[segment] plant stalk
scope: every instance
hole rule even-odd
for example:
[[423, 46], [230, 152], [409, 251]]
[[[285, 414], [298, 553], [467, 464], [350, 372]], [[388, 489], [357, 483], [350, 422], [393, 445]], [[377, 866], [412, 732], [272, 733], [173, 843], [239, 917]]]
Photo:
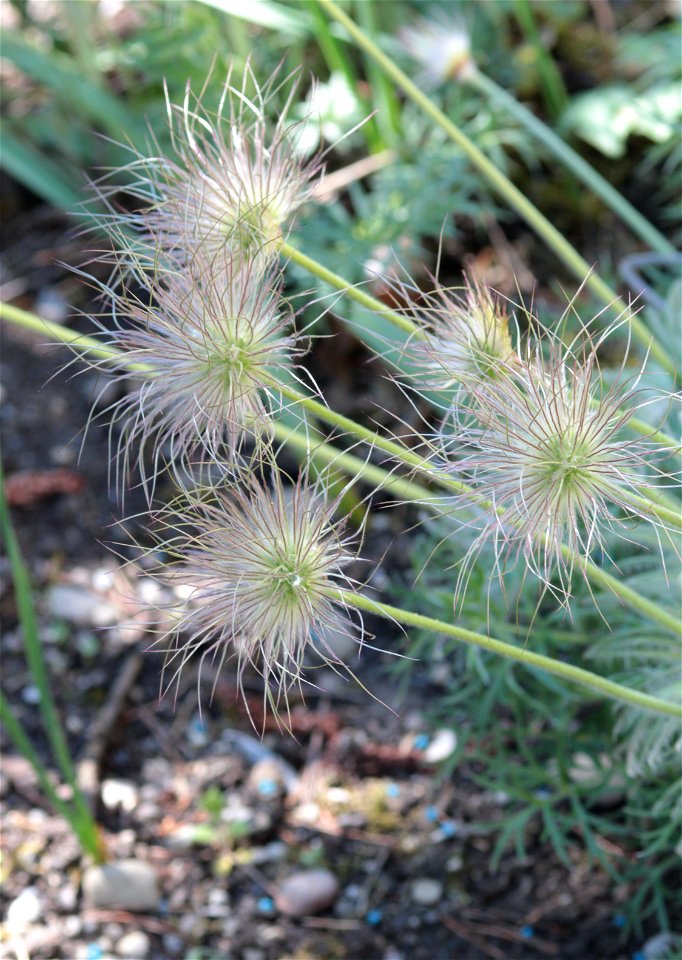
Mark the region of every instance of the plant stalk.
[[[472, 489], [465, 483], [449, 476], [418, 454], [402, 445], [331, 410], [322, 403], [296, 390], [273, 379], [270, 384], [273, 391], [310, 411], [315, 417], [369, 445], [371, 449], [380, 449], [393, 459], [420, 473], [442, 488], [457, 495], [466, 497], [469, 502], [485, 510], [496, 509], [498, 514], [503, 514], [503, 510]], [[574, 554], [565, 545], [561, 551], [566, 558], [579, 564], [588, 578], [608, 587], [625, 605], [637, 610], [678, 636], [680, 629], [678, 621], [662, 608], [633, 591], [589, 561]], [[63, 340], [87, 350], [87, 342], [94, 344], [99, 350], [106, 349], [107, 359], [121, 361], [122, 354], [113, 348], [103, 348], [95, 340], [75, 334], [55, 323], [49, 323], [48, 330], [58, 338], [62, 330], [66, 335]], [[3, 305], [0, 315], [4, 314], [14, 322], [35, 329], [41, 329], [40, 318], [13, 307], [11, 315], [6, 313]], [[131, 367], [144, 372], [144, 366], [138, 363], [130, 363]], [[31, 319], [31, 323], [23, 323], [26, 317]]]
[[316, 0], [330, 15], [345, 27], [358, 46], [365, 50], [403, 90], [462, 150], [475, 167], [483, 174], [493, 187], [548, 245], [563, 262], [581, 281], [586, 278], [585, 283], [605, 305], [628, 317], [634, 337], [666, 371], [675, 376], [676, 370], [669, 354], [642, 322], [616, 293], [592, 270], [590, 266], [561, 233], [489, 159], [414, 83], [332, 0]]
[[521, 103], [480, 70], [474, 68], [463, 77], [464, 82], [515, 117], [530, 133], [553, 153], [555, 157], [583, 183], [602, 199], [604, 203], [626, 223], [640, 239], [652, 249], [663, 254], [675, 254], [676, 248], [641, 213], [590, 164], [565, 141]]
[[[385, 319], [397, 328], [417, 339], [425, 339], [425, 333], [409, 318], [391, 309], [379, 300], [363, 291], [344, 278], [328, 269], [287, 242], [283, 240], [277, 245], [281, 255], [297, 264], [314, 276], [338, 290], [346, 296]], [[674, 453], [680, 449], [680, 443], [664, 432], [656, 429], [644, 421], [630, 416], [626, 425], [634, 432], [646, 437], [661, 446], [668, 448]], [[592, 405], [597, 407], [598, 401], [594, 400]]]
[[327, 588], [327, 594], [341, 603], [391, 620], [399, 624], [440, 633], [519, 662], [525, 666], [538, 668], [597, 692], [603, 696], [662, 714], [682, 718], [682, 707], [654, 696], [636, 691], [586, 670], [458, 626], [386, 604], [340, 588]]

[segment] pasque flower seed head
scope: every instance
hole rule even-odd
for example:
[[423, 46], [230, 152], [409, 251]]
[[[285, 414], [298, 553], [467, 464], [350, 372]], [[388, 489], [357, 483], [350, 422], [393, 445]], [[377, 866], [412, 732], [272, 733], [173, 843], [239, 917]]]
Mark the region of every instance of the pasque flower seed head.
[[481, 532], [470, 551], [471, 560], [486, 542], [493, 542], [499, 571], [520, 555], [535, 574], [558, 596], [568, 598], [575, 564], [603, 546], [607, 531], [627, 535], [628, 521], [652, 518], [637, 505], [638, 485], [651, 479], [652, 465], [667, 454], [646, 439], [621, 432], [638, 407], [638, 377], [629, 383], [621, 379], [606, 390], [598, 373], [597, 345], [589, 343], [578, 357], [553, 339], [544, 353], [540, 346], [524, 360], [507, 366], [503, 376], [471, 382], [468, 394], [441, 437], [442, 444], [453, 470], [492, 503]]
[[202, 666], [209, 657], [220, 669], [227, 660], [236, 658], [236, 677], [241, 688], [244, 669], [249, 663], [263, 676], [265, 703], [276, 710], [292, 686], [301, 686], [305, 654], [312, 648], [334, 666], [338, 661], [322, 640], [326, 627], [338, 631], [342, 622], [338, 599], [329, 594], [336, 587], [351, 584], [343, 569], [355, 558], [350, 539], [345, 537], [343, 523], [333, 519], [338, 503], [326, 501], [322, 487], [311, 485], [304, 476], [292, 487], [285, 487], [276, 470], [269, 485], [251, 473], [244, 484], [213, 492], [206, 502], [193, 502], [178, 514], [171, 510], [168, 515], [168, 528], [182, 531], [163, 547], [177, 559], [180, 577], [192, 590], [177, 625], [176, 642], [168, 653], [165, 681], [172, 686], [190, 657], [199, 653]]
[[[406, 350], [410, 364], [410, 373], [417, 383], [430, 390], [444, 390], [474, 380], [493, 378], [513, 362], [515, 355], [509, 328], [509, 318], [500, 298], [473, 275], [466, 279], [464, 294], [437, 284], [429, 293], [410, 291], [406, 285], [402, 285], [400, 300], [409, 304], [400, 310], [414, 322], [421, 336], [412, 338]], [[393, 284], [394, 293], [399, 293], [400, 285]]]
[[193, 272], [165, 269], [151, 275], [139, 272], [136, 279], [147, 285], [133, 295], [125, 278], [113, 299], [118, 323], [108, 341], [124, 354], [121, 377], [131, 377], [130, 363], [140, 364], [139, 385], [111, 410], [113, 422], [122, 424], [118, 450], [119, 482], [136, 463], [144, 474], [144, 453], [151, 452], [151, 488], [164, 456], [177, 466], [188, 466], [193, 454], [206, 455], [231, 465], [246, 436], [258, 443], [267, 435], [270, 411], [266, 397], [278, 372], [289, 370], [303, 351], [298, 336], [290, 330], [291, 317], [281, 298], [281, 275], [273, 267], [265, 272], [252, 262], [234, 262], [224, 252], [203, 263], [196, 257]]
[[[182, 260], [190, 262], [197, 247], [212, 253], [225, 248], [247, 258], [268, 257], [274, 253], [272, 243], [278, 239], [285, 224], [311, 194], [322, 165], [317, 157], [305, 161], [296, 143], [308, 120], [294, 122], [289, 118], [298, 84], [289, 77], [280, 81], [276, 72], [264, 88], [260, 88], [247, 64], [241, 88], [232, 86], [228, 77], [216, 116], [212, 116], [188, 87], [182, 107], [169, 104], [168, 112], [174, 147], [174, 159], [148, 160], [149, 187], [144, 191], [153, 199], [143, 216], [144, 225], [163, 248], [173, 251]], [[274, 123], [268, 119], [269, 102], [281, 95], [288, 82], [290, 88]]]

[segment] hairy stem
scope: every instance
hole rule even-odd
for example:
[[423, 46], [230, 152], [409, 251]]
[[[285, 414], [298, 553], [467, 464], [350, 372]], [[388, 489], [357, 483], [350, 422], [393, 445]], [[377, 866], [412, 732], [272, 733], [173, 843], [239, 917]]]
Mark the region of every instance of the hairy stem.
[[[393, 460], [405, 465], [449, 492], [466, 497], [468, 502], [485, 510], [495, 509], [499, 515], [503, 515], [503, 509], [489, 501], [466, 484], [453, 478], [417, 453], [398, 443], [331, 410], [322, 403], [296, 390], [273, 379], [270, 385], [273, 392], [301, 406], [322, 421], [367, 444], [373, 449], [383, 450]], [[591, 581], [607, 587], [627, 606], [638, 611], [677, 635], [680, 631], [679, 622], [665, 610], [619, 582], [590, 561], [578, 556], [565, 546], [561, 550], [565, 557], [577, 563]], [[63, 341], [81, 349], [88, 350], [88, 342], [95, 345], [98, 350], [106, 349], [106, 359], [126, 362], [123, 354], [113, 348], [104, 348], [91, 338], [80, 336], [55, 323], [42, 325], [39, 317], [14, 308], [8, 314], [3, 304], [0, 314], [16, 323], [37, 330], [48, 331]], [[144, 366], [138, 363], [130, 364], [131, 368], [144, 371]], [[31, 323], [24, 322], [26, 317], [31, 318]]]
[[[416, 339], [424, 339], [425, 335], [423, 330], [407, 317], [389, 308], [381, 301], [365, 292], [346, 279], [328, 269], [287, 242], [281, 240], [277, 246], [282, 255], [343, 294], [385, 319], [397, 328], [409, 334]], [[629, 417], [626, 426], [636, 433], [645, 436], [653, 442], [669, 449], [673, 453], [681, 448], [679, 442], [664, 432], [656, 429], [646, 422], [634, 417]], [[597, 406], [597, 400], [592, 404]]]
[[636, 691], [584, 669], [466, 629], [452, 624], [386, 604], [340, 588], [328, 588], [327, 594], [343, 604], [389, 619], [402, 625], [411, 626], [447, 635], [456, 639], [514, 660], [528, 667], [538, 668], [596, 692], [603, 696], [669, 716], [682, 717], [682, 708], [678, 705], [647, 694]]
[[492, 186], [547, 244], [572, 272], [582, 281], [585, 277], [588, 286], [603, 303], [622, 315], [627, 315], [635, 338], [665, 370], [675, 376], [676, 370], [669, 354], [642, 322], [601, 278], [591, 270], [590, 266], [561, 233], [460, 129], [437, 107], [390, 58], [383, 53], [374, 41], [345, 14], [333, 0], [317, 0], [329, 14], [345, 27], [359, 47], [366, 51], [420, 108], [458, 145], [473, 164], [486, 178]]

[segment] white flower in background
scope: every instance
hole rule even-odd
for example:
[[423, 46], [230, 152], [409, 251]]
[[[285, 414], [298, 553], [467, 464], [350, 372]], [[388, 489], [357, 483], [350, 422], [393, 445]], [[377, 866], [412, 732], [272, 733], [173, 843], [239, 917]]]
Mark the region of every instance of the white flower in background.
[[476, 69], [471, 53], [470, 36], [461, 24], [444, 17], [429, 20], [420, 17], [412, 24], [403, 28], [400, 32], [400, 41], [409, 54], [418, 62], [422, 69], [422, 79], [429, 85], [438, 85], [454, 79], [460, 79]]

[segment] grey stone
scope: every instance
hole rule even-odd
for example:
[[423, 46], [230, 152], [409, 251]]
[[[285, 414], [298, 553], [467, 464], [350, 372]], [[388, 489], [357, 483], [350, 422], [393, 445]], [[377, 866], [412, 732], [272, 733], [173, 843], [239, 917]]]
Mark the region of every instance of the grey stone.
[[339, 887], [336, 877], [329, 871], [322, 869], [300, 871], [292, 874], [278, 885], [274, 898], [278, 910], [288, 916], [293, 917], [303, 917], [317, 913], [331, 906], [337, 895]]
[[19, 930], [25, 929], [36, 923], [41, 918], [43, 911], [43, 901], [39, 890], [33, 886], [28, 886], [8, 905], [6, 917], [8, 925], [13, 928]]
[[443, 892], [443, 887], [441, 883], [434, 879], [426, 877], [414, 879], [411, 886], [411, 894], [413, 902], [426, 906], [431, 906], [437, 903], [441, 899]]
[[142, 931], [138, 931], [134, 930], [129, 932], [120, 938], [115, 947], [117, 956], [125, 958], [128, 960], [145, 960], [149, 953], [151, 945], [149, 937]]
[[139, 912], [154, 911], [158, 908], [159, 894], [157, 877], [152, 867], [143, 861], [128, 859], [88, 867], [83, 876], [82, 887], [85, 900], [92, 906], [105, 909], [114, 908], [126, 909]]
[[457, 737], [454, 731], [447, 729], [441, 729], [435, 733], [425, 750], [423, 755], [426, 762], [432, 764], [436, 764], [441, 762], [448, 758], [456, 750], [457, 744]]

